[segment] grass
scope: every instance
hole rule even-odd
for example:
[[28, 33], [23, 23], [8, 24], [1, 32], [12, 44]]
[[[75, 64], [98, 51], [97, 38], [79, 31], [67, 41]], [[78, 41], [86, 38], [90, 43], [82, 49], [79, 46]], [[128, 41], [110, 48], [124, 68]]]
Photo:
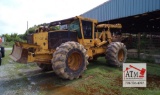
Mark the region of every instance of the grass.
[[3, 42], [2, 45], [3, 46], [6, 48], [12, 48], [14, 43], [16, 42]]
[[10, 59], [9, 56], [11, 54], [11, 50], [6, 50], [5, 52], [5, 56], [6, 57], [2, 58], [2, 65], [7, 64], [8, 64]]
[[2, 58], [2, 65], [8, 64], [8, 63], [12, 64], [16, 64], [16, 69], [24, 68], [28, 68], [29, 69], [31, 67], [35, 67], [35, 63], [34, 65], [33, 63], [28, 66], [25, 65], [27, 64], [20, 64], [16, 62], [15, 62], [8, 56], [11, 54], [12, 50], [6, 50], [5, 52], [5, 56], [6, 57]]
[[[56, 75], [53, 79], [52, 76], [50, 76], [48, 77], [52, 80], [47, 80], [46, 78], [47, 81], [44, 80], [44, 84], [42, 88], [41, 88], [39, 83], [38, 85], [37, 83], [36, 88], [40, 90], [39, 94], [42, 95], [53, 95], [50, 93], [54, 93], [59, 90], [64, 93], [69, 92], [71, 93], [68, 95], [76, 95], [74, 94], [81, 95], [93, 95], [91, 94], [100, 95], [160, 95], [160, 85], [159, 87], [160, 81], [160, 65], [152, 63], [149, 63], [147, 62], [147, 86], [146, 88], [126, 88], [122, 87], [122, 69], [120, 68], [109, 67], [106, 63], [106, 61], [103, 57], [99, 57], [97, 61], [91, 62], [90, 63], [87, 67], [87, 69], [83, 74], [82, 78], [76, 79], [71, 81], [62, 79], [57, 76]], [[9, 59], [8, 55], [9, 55], [11, 51], [6, 51], [6, 57], [2, 59], [2, 65], [8, 64], [8, 59]], [[131, 62], [134, 63], [146, 63], [145, 61], [138, 60], [136, 59], [127, 59], [127, 63]], [[16, 63], [16, 69], [26, 68], [26, 65]], [[30, 65], [32, 66], [27, 68], [28, 69], [32, 69], [30, 68], [35, 67], [35, 65]], [[46, 87], [44, 87], [44, 86], [45, 85], [50, 85]], [[41, 77], [39, 78], [42, 78], [41, 80], [44, 78]], [[44, 79], [47, 77], [45, 75], [45, 77]], [[43, 73], [46, 74], [48, 73]], [[72, 89], [67, 89], [70, 88]]]
[[[148, 82], [148, 83], [146, 88], [126, 88], [122, 87], [122, 71], [118, 68], [107, 67], [106, 62], [104, 58], [99, 58], [98, 61], [91, 63], [90, 64], [84, 75], [83, 82], [79, 82], [82, 83], [76, 87], [75, 88], [79, 90], [81, 92], [89, 94], [97, 93], [98, 94], [116, 95], [151, 95], [159, 95], [160, 93], [160, 86], [158, 85], [160, 82], [160, 78], [158, 79], [156, 78], [160, 77], [160, 72], [159, 74], [160, 69], [160, 65], [149, 63], [147, 63]], [[127, 62], [134, 62], [138, 63], [138, 62], [142, 63], [143, 62], [144, 64], [144, 61], [136, 60], [132, 59], [128, 59]]]

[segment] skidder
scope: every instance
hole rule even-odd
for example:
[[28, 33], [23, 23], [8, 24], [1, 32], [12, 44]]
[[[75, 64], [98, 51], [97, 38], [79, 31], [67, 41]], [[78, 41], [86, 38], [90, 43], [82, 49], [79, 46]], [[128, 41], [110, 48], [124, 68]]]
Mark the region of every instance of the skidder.
[[[86, 18], [79, 16], [75, 17], [58, 21], [56, 21], [49, 23], [45, 26], [42, 26], [38, 28], [35, 32], [35, 33], [28, 35], [28, 39], [27, 43], [18, 42], [17, 41], [13, 47], [12, 53], [11, 53], [10, 57], [14, 60], [20, 63], [23, 63], [36, 62], [39, 67], [43, 70], [53, 70], [56, 74], [62, 78], [71, 80], [74, 79], [79, 78], [82, 74], [87, 68], [88, 62], [88, 60], [93, 60], [96, 58], [100, 56], [105, 56], [106, 59], [108, 64], [119, 67], [124, 63], [126, 59], [127, 51], [125, 46], [123, 43], [115, 41], [114, 38], [115, 37], [114, 32], [117, 32], [118, 29], [122, 28], [121, 24], [98, 24], [98, 21], [94, 19]], [[58, 26], [59, 28], [60, 26], [60, 30], [56, 30]], [[111, 29], [115, 29], [117, 31], [111, 31]]]

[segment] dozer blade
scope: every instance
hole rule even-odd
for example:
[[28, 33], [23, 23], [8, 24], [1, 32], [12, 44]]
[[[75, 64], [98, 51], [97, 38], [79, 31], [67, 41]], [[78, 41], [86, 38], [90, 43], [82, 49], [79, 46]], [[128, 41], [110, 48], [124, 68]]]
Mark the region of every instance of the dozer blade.
[[10, 53], [10, 58], [17, 62], [22, 63], [27, 63], [28, 57], [28, 49], [24, 49], [24, 48], [20, 46], [14, 45], [12, 51], [11, 55]]

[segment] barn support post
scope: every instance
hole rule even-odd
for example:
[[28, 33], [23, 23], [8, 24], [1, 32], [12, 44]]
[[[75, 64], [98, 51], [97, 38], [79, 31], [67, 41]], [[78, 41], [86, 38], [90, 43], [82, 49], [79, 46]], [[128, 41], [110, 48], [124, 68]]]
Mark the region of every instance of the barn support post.
[[137, 47], [138, 51], [138, 59], [140, 59], [140, 45], [141, 41], [140, 43], [141, 39], [141, 33], [139, 31], [138, 36], [138, 43]]

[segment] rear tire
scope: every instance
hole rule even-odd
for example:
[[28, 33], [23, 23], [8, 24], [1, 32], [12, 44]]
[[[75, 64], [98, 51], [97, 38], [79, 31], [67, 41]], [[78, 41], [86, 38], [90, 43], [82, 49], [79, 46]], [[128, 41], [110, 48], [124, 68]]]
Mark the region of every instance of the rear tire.
[[88, 55], [86, 54], [86, 50], [83, 46], [76, 42], [70, 41], [71, 42], [66, 42], [61, 44], [60, 46], [56, 48], [56, 50], [53, 55], [52, 63], [52, 67], [56, 74], [62, 78], [66, 79], [70, 79], [71, 80], [75, 78], [79, 78], [86, 69], [86, 67], [89, 63], [88, 62]]
[[51, 71], [52, 69], [52, 64], [48, 64], [38, 63], [37, 64], [39, 67], [40, 68], [44, 71]]
[[105, 57], [107, 60], [108, 64], [112, 66], [121, 67], [124, 62], [126, 61], [127, 55], [127, 50], [124, 44], [120, 42], [113, 42], [109, 44], [107, 49], [106, 52], [106, 57]]

